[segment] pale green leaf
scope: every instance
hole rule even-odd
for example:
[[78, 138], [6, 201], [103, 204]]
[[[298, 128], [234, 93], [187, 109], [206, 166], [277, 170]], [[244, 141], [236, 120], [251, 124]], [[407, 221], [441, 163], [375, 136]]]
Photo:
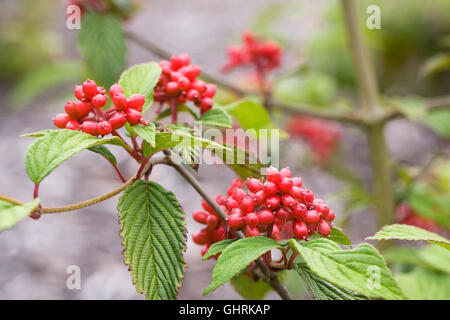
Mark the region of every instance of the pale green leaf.
[[317, 276], [305, 263], [296, 263], [294, 265], [295, 269], [301, 277], [306, 285], [306, 286], [316, 300], [367, 300], [368, 298], [364, 296], [351, 291], [346, 289], [342, 289], [335, 286]]
[[223, 108], [219, 106], [215, 106], [215, 107], [201, 116], [196, 123], [203, 124], [201, 125], [208, 126], [223, 127], [228, 128], [232, 128], [232, 120], [230, 116], [227, 111]]
[[116, 81], [125, 66], [126, 48], [124, 33], [122, 29], [122, 22], [118, 17], [112, 14], [100, 14], [93, 12], [88, 12], [83, 17], [81, 27], [79, 34], [79, 45], [94, 80], [98, 81], [100, 85], [108, 87]]
[[13, 227], [37, 208], [39, 204], [39, 199], [35, 199], [31, 202], [20, 205], [13, 204], [6, 201], [0, 200], [0, 232]]
[[260, 279], [256, 281], [245, 274], [242, 274], [238, 276], [231, 279], [230, 283], [235, 290], [245, 299], [250, 300], [263, 300], [267, 293], [272, 290], [271, 286], [267, 284], [267, 283]]
[[439, 235], [417, 227], [409, 225], [397, 224], [385, 226], [373, 236], [366, 239], [379, 240], [395, 240], [424, 241], [437, 244], [442, 246], [450, 250], [450, 242], [448, 239], [444, 238]]
[[212, 244], [205, 255], [204, 255], [202, 259], [205, 260], [206, 260], [215, 255], [221, 252], [232, 243], [236, 241], [238, 239], [228, 239]]
[[148, 143], [149, 143], [152, 148], [156, 148], [156, 142], [155, 138], [156, 132], [155, 124], [153, 123], [149, 123], [151, 124], [143, 126], [145, 125], [140, 124], [133, 126], [131, 126], [131, 128], [134, 132]]
[[168, 191], [155, 182], [146, 182], [139, 180], [125, 190], [118, 203], [119, 219], [121, 230], [122, 243], [124, 247], [124, 262], [130, 267], [132, 278], [138, 292], [145, 294], [147, 299], [156, 300], [165, 299], [175, 299], [183, 277], [186, 264], [183, 257], [183, 253], [186, 249], [185, 240], [185, 225], [184, 214], [179, 203], [172, 192]]
[[35, 140], [30, 146], [27, 151], [25, 159], [26, 169], [31, 180], [36, 183], [40, 183], [48, 174], [66, 160], [82, 150], [90, 148], [97, 145], [108, 144], [126, 147], [121, 139], [117, 137], [106, 138], [100, 139], [89, 134], [78, 131], [64, 129], [62, 130], [55, 130], [49, 131], [43, 136]]
[[437, 270], [445, 273], [450, 274], [450, 251], [440, 246], [436, 245], [428, 245], [420, 250], [418, 254], [419, 257], [423, 262], [426, 266], [433, 268]]
[[158, 63], [154, 62], [144, 63], [135, 65], [123, 72], [120, 78], [119, 83], [124, 90], [125, 96], [129, 97], [133, 94], [143, 94], [146, 98], [142, 113], [143, 112], [146, 111], [150, 106], [153, 102], [153, 96], [154, 88], [158, 81], [161, 73], [161, 69]]
[[365, 243], [361, 244], [353, 249], [347, 250], [343, 250], [330, 240], [321, 238], [302, 244], [292, 238], [289, 244], [293, 250], [299, 252], [310, 269], [321, 278], [336, 286], [350, 290], [373, 298], [396, 299], [404, 299], [403, 294], [394, 279], [383, 258], [374, 247]]
[[417, 268], [411, 272], [397, 275], [396, 277], [399, 284], [405, 294], [409, 299], [418, 300], [450, 300], [450, 277], [446, 274], [430, 270]]
[[212, 283], [204, 290], [203, 294], [205, 295], [216, 289], [238, 274], [252, 262], [265, 253], [276, 248], [284, 250], [277, 242], [269, 238], [261, 236], [246, 238], [237, 241], [228, 246], [222, 253], [218, 259], [212, 275]]
[[[330, 229], [330, 233], [327, 238], [327, 239], [331, 240], [336, 243], [343, 245], [351, 246], [351, 242], [350, 240], [345, 233], [344, 233], [339, 229], [335, 227], [333, 227]], [[320, 235], [316, 234], [312, 236], [311, 235], [310, 239], [316, 239], [321, 237]]]

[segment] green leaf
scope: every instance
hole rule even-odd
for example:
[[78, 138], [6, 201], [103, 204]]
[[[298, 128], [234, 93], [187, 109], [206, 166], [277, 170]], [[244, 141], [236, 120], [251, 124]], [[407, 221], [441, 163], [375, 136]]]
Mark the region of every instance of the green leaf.
[[44, 178], [63, 162], [80, 151], [90, 148], [97, 145], [105, 144], [118, 145], [126, 148], [125, 144], [117, 137], [106, 138], [100, 139], [89, 134], [78, 131], [64, 129], [62, 130], [55, 130], [49, 131], [43, 136], [35, 140], [30, 146], [27, 151], [25, 159], [26, 169], [31, 180], [36, 183], [40, 183]]
[[102, 156], [108, 161], [115, 165], [117, 165], [117, 161], [115, 157], [108, 148], [102, 145], [98, 145], [88, 148], [88, 150], [101, 155]]
[[39, 204], [39, 199], [35, 199], [31, 202], [20, 205], [13, 204], [6, 201], [0, 200], [0, 232], [13, 227], [37, 208]]
[[238, 239], [228, 239], [212, 244], [205, 255], [204, 255], [202, 259], [205, 260], [206, 260], [215, 255], [221, 252], [226, 248], [232, 243], [236, 241]]
[[343, 250], [330, 240], [321, 238], [302, 244], [291, 238], [289, 245], [293, 250], [299, 252], [311, 270], [321, 278], [336, 286], [350, 290], [373, 298], [396, 299], [404, 299], [403, 294], [394, 279], [383, 258], [373, 246], [365, 243], [361, 244], [353, 249], [347, 250]]
[[269, 238], [261, 236], [246, 238], [237, 241], [228, 246], [222, 253], [218, 259], [212, 275], [212, 283], [208, 286], [203, 293], [203, 296], [213, 291], [225, 283], [238, 274], [253, 261], [268, 251], [276, 248], [284, 250], [277, 242]]
[[146, 126], [139, 124], [140, 125], [131, 126], [131, 127], [134, 132], [148, 143], [149, 143], [152, 148], [156, 148], [156, 142], [155, 138], [156, 132], [155, 124], [153, 123], [148, 124], [150, 125], [144, 125]]
[[305, 263], [296, 263], [294, 265], [295, 269], [301, 277], [306, 285], [308, 289], [316, 300], [367, 300], [368, 298], [362, 295], [358, 294], [346, 289], [342, 289], [335, 286], [317, 276]]
[[126, 96], [128, 97], [132, 95], [138, 93], [146, 96], [146, 100], [142, 112], [145, 112], [150, 106], [153, 102], [153, 90], [159, 79], [161, 73], [161, 69], [158, 63], [152, 62], [148, 63], [144, 63], [135, 65], [123, 72], [120, 78], [119, 83], [122, 87]]
[[133, 283], [139, 293], [144, 293], [147, 299], [157, 300], [164, 299], [175, 299], [183, 277], [186, 264], [183, 258], [183, 252], [186, 248], [185, 241], [185, 225], [184, 214], [179, 203], [172, 192], [168, 191], [155, 182], [146, 182], [139, 180], [127, 188], [119, 200], [118, 207], [122, 241], [124, 248], [125, 264], [129, 265], [132, 275]]
[[258, 138], [260, 133], [259, 130], [262, 129], [268, 129], [268, 134], [270, 134], [270, 130], [275, 128], [272, 123], [270, 119], [269, 115], [265, 108], [260, 104], [254, 101], [250, 100], [241, 100], [234, 103], [223, 107], [224, 110], [231, 114], [244, 130], [254, 129], [256, 131], [252, 135], [250, 130], [248, 133], [255, 138]]
[[238, 293], [245, 299], [250, 300], [263, 300], [267, 293], [273, 289], [267, 283], [260, 279], [256, 281], [248, 276], [242, 274], [238, 276], [231, 279], [230, 283], [236, 291]]
[[197, 123], [199, 123], [205, 126], [212, 126], [219, 127], [232, 128], [232, 120], [230, 116], [226, 110], [219, 106], [215, 106], [214, 108], [204, 114], [198, 119]]
[[403, 247], [392, 247], [387, 249], [383, 251], [383, 256], [388, 263], [391, 264], [397, 263], [411, 265], [415, 265], [424, 266], [419, 256], [419, 252], [417, 248], [409, 247], [401, 246]]
[[88, 12], [83, 17], [81, 27], [79, 34], [79, 44], [93, 78], [101, 85], [108, 87], [116, 81], [125, 66], [126, 47], [124, 35], [122, 28], [122, 23], [118, 17], [112, 14], [98, 14], [94, 12]]
[[450, 300], [450, 277], [446, 274], [430, 270], [417, 268], [411, 272], [397, 275], [396, 277], [399, 284], [405, 294], [409, 299], [418, 300]]
[[153, 147], [149, 144], [144, 144], [144, 155], [147, 157], [160, 151], [167, 149], [179, 149], [175, 151], [186, 151], [190, 152], [196, 148], [221, 149], [229, 150], [228, 148], [210, 140], [195, 136], [182, 130], [177, 130], [171, 133], [167, 132], [160, 132], [156, 133], [155, 138], [155, 147]]
[[[343, 233], [340, 229], [333, 227], [332, 226], [329, 236], [326, 238], [336, 243], [343, 245], [351, 246], [351, 242], [350, 240], [345, 233]], [[314, 235], [309, 238], [313, 239], [316, 239], [322, 237], [319, 235]]]
[[19, 136], [22, 137], [28, 137], [37, 138], [45, 136], [48, 132], [51, 132], [55, 130], [49, 129], [45, 129], [47, 130], [36, 131], [38, 132], [26, 133]]
[[418, 254], [420, 260], [422, 260], [425, 265], [434, 269], [445, 273], [450, 274], [450, 251], [440, 246], [436, 245], [428, 245], [420, 250]]
[[398, 240], [421, 241], [425, 241], [437, 244], [442, 246], [450, 250], [450, 242], [448, 239], [444, 238], [439, 235], [420, 228], [414, 226], [398, 224], [385, 226], [373, 236], [366, 239], [379, 240], [391, 240], [395, 239]]

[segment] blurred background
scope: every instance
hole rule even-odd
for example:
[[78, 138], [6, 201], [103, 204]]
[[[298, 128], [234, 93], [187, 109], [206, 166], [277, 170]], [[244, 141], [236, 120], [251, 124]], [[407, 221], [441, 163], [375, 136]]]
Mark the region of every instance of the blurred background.
[[[172, 53], [188, 53], [197, 65], [216, 74], [226, 61], [228, 44], [241, 42], [242, 31], [250, 30], [259, 37], [276, 40], [284, 49], [282, 66], [271, 75], [274, 96], [280, 102], [313, 104], [325, 109], [337, 104], [341, 108], [350, 108], [355, 101], [355, 79], [339, 2], [334, 0], [307, 1], [289, 0], [220, 1], [214, 0], [172, 1], [152, 0], [144, 1], [119, 0], [105, 2], [113, 5], [113, 11], [123, 29], [159, 45]], [[425, 115], [420, 111], [425, 98], [450, 94], [450, 1], [432, 0], [425, 4], [418, 0], [358, 1], [362, 29], [374, 58], [381, 91], [388, 101], [402, 107], [409, 118], [392, 120], [386, 128], [387, 143], [394, 160], [398, 222], [414, 224], [447, 235], [450, 224], [449, 150], [450, 113], [444, 110]], [[32, 138], [18, 138], [21, 134], [54, 127], [50, 118], [62, 111], [66, 100], [72, 98], [74, 86], [90, 75], [105, 85], [114, 83], [124, 69], [136, 63], [161, 60], [133, 41], [125, 39], [126, 45], [116, 44], [124, 59], [106, 65], [97, 62], [111, 58], [99, 51], [94, 58], [88, 44], [78, 41], [78, 30], [67, 29], [66, 1], [2, 0], [0, 4], [0, 149], [0, 193], [25, 201], [32, 200], [33, 185], [27, 177], [23, 160]], [[27, 219], [14, 228], [0, 234], [0, 299], [144, 299], [135, 290], [123, 260], [116, 206], [117, 198], [74, 212], [44, 216], [36, 221]], [[327, 149], [322, 151], [301, 128], [303, 119], [289, 117], [276, 109], [272, 115], [275, 123], [290, 134], [290, 138], [282, 141], [280, 164], [288, 167], [336, 212], [337, 222], [356, 244], [377, 231], [370, 190], [372, 178], [365, 136], [354, 127], [318, 122], [318, 130], [325, 130]], [[40, 187], [40, 199], [45, 206], [55, 206], [78, 202], [109, 191], [120, 184], [113, 172], [97, 154], [82, 152], [61, 165]], [[200, 294], [209, 283], [214, 261], [201, 261], [200, 247], [192, 243], [191, 235], [203, 227], [191, 219], [191, 212], [200, 209], [201, 198], [189, 185], [169, 168], [160, 166], [153, 170], [151, 178], [175, 193], [186, 213], [188, 233], [188, 245], [185, 259], [188, 265], [179, 299], [240, 299], [229, 283], [205, 297]], [[218, 166], [200, 166], [198, 177], [210, 194], [224, 193], [235, 175], [228, 167]], [[366, 9], [371, 3], [381, 7], [381, 30], [365, 29]], [[71, 265], [81, 266], [82, 290], [66, 289], [66, 268]], [[124, 176], [130, 177], [138, 167], [118, 148], [112, 147]], [[253, 88], [252, 78], [246, 70], [225, 75], [232, 83], [244, 88]], [[286, 284], [296, 297], [308, 297], [294, 275], [288, 273]], [[235, 98], [224, 89], [217, 94], [218, 102], [225, 103]], [[99, 1], [81, 1], [93, 6], [102, 14], [109, 14]], [[278, 298], [270, 292], [267, 298]]]

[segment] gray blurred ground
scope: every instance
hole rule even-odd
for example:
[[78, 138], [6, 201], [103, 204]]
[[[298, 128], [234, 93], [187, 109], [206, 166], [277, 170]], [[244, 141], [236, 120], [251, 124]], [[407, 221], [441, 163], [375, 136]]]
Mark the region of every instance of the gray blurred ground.
[[[74, 212], [45, 216], [37, 221], [26, 219], [15, 228], [0, 234], [0, 299], [143, 299], [136, 292], [122, 257], [115, 197], [101, 204]], [[186, 1], [178, 0], [151, 0], [143, 11], [128, 23], [128, 29], [161, 43], [173, 52], [189, 52], [195, 63], [214, 70], [225, 60], [225, 46], [248, 27], [254, 12], [275, 1], [205, 0]], [[5, 111], [5, 92], [0, 90], [0, 135], [2, 139], [0, 146], [0, 193], [25, 201], [31, 200], [33, 186], [26, 174], [23, 160], [31, 138], [18, 138], [20, 134], [52, 127], [51, 117], [62, 110], [63, 104], [49, 104], [45, 98], [32, 104], [29, 109], [16, 112]], [[88, 152], [82, 152], [60, 166], [41, 184], [40, 197], [44, 206], [55, 206], [78, 202], [109, 191], [120, 183], [107, 163], [96, 155]], [[191, 219], [191, 212], [200, 209], [200, 197], [185, 181], [169, 168], [157, 167], [152, 172], [151, 179], [174, 191], [186, 213], [189, 241], [185, 259], [188, 265], [179, 298], [184, 299], [202, 299], [201, 291], [209, 284], [213, 261], [201, 262], [200, 247], [192, 243], [191, 235], [202, 227]], [[398, 160], [419, 163], [426, 161], [427, 153], [438, 146], [434, 136], [419, 126], [400, 120], [391, 123], [387, 129], [389, 146]], [[297, 160], [304, 149], [302, 143], [293, 141], [283, 147], [281, 164], [291, 167], [295, 174], [303, 177], [308, 187], [325, 200], [342, 186], [340, 182], [319, 170], [299, 166]], [[352, 129], [345, 129], [343, 149], [347, 156], [347, 166], [365, 177], [367, 181], [371, 179], [364, 136]], [[224, 193], [229, 182], [236, 176], [224, 166], [202, 166], [197, 176], [210, 194]], [[348, 229], [355, 244], [367, 237], [375, 232], [372, 212], [362, 212], [351, 220]], [[65, 41], [63, 45], [72, 56], [76, 56], [74, 32], [65, 29], [63, 8], [55, 19], [56, 27]], [[77, 264], [81, 269], [82, 290], [67, 290], [66, 285], [66, 267]], [[308, 3], [304, 12], [305, 18], [293, 30], [307, 30], [319, 22], [314, 20], [317, 7]], [[119, 160], [119, 166], [128, 178], [138, 168], [117, 148], [112, 147]], [[146, 52], [132, 44], [129, 48], [129, 65], [154, 59]], [[228, 284], [205, 297], [211, 299], [235, 299], [240, 298]], [[328, 199], [338, 215], [343, 203]], [[286, 68], [296, 63], [287, 59]], [[293, 36], [303, 36], [294, 31]], [[268, 298], [277, 298], [272, 293]]]

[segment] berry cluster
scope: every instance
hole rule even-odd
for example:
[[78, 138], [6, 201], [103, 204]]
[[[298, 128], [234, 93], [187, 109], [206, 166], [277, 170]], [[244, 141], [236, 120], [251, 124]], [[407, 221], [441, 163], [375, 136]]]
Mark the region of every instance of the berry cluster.
[[145, 96], [138, 94], [133, 94], [127, 99], [121, 86], [115, 84], [111, 86], [109, 93], [115, 106], [103, 112], [102, 107], [106, 105], [107, 97], [106, 90], [102, 87], [98, 87], [94, 81], [89, 79], [84, 82], [82, 86], [77, 85], [73, 93], [79, 102], [68, 101], [65, 106], [66, 113], [61, 113], [57, 115], [52, 119], [56, 127], [74, 130], [80, 130], [91, 135], [96, 136], [100, 135], [104, 136], [109, 134], [114, 130], [121, 128], [128, 122], [132, 125], [140, 123], [146, 124], [142, 119], [141, 111], [145, 102]]
[[291, 171], [287, 168], [279, 170], [271, 166], [266, 172], [267, 179], [263, 181], [253, 178], [248, 178], [246, 182], [246, 192], [243, 181], [239, 178], [234, 180], [228, 190], [226, 197], [218, 195], [215, 200], [224, 210], [228, 216], [227, 224], [220, 221], [212, 208], [203, 202], [204, 211], [198, 211], [193, 214], [194, 219], [208, 227], [193, 235], [194, 243], [204, 245], [202, 253], [206, 252], [212, 243], [226, 239], [230, 235], [229, 231], [243, 229], [247, 237], [263, 235], [278, 240], [295, 237], [299, 239], [308, 240], [308, 236], [317, 232], [323, 236], [328, 236], [330, 232], [332, 223], [335, 217], [334, 213], [322, 200], [315, 197], [312, 191], [303, 187], [302, 179], [298, 177], [292, 177]]
[[419, 215], [406, 203], [401, 203], [396, 209], [395, 215], [398, 222], [402, 224], [410, 225], [418, 227], [432, 232], [439, 233], [441, 229], [435, 222]]
[[341, 136], [341, 127], [337, 124], [333, 122], [316, 118], [305, 116], [296, 116], [290, 120], [287, 126], [287, 131], [293, 136], [298, 136], [306, 140], [310, 146], [314, 157], [317, 162], [321, 163], [330, 158], [339, 143]]
[[242, 36], [243, 42], [243, 46], [231, 45], [228, 48], [228, 61], [222, 68], [222, 72], [227, 72], [239, 66], [250, 65], [254, 65], [258, 71], [264, 73], [280, 66], [281, 62], [282, 50], [279, 45], [272, 41], [262, 41], [258, 39], [252, 34], [249, 32], [244, 32]]
[[170, 61], [164, 60], [159, 63], [162, 71], [159, 81], [154, 90], [154, 100], [160, 102], [161, 106], [165, 102], [175, 108], [180, 103], [184, 103], [188, 101], [192, 102], [204, 113], [210, 110], [213, 106], [213, 98], [216, 92], [216, 86], [213, 84], [208, 84], [197, 78], [200, 74], [201, 70], [198, 66], [191, 64], [189, 55], [185, 54], [171, 56]]

